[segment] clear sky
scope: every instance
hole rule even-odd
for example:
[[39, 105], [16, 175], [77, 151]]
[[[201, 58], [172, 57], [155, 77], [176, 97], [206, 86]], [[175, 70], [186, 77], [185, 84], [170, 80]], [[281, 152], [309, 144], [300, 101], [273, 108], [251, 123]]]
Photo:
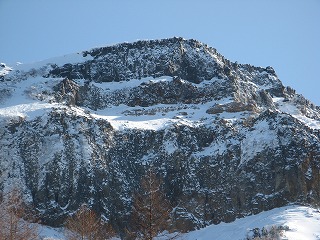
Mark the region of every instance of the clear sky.
[[242, 63], [247, 63], [258, 66], [272, 66], [284, 84], [292, 87], [316, 104], [320, 106], [320, 59], [320, 0], [167, 0], [56, 0], [52, 1], [38, 0], [0, 0], [0, 62], [12, 64], [18, 61], [24, 63], [38, 61], [48, 58], [89, 49], [93, 47], [113, 44], [126, 41], [131, 42], [141, 39], [153, 39], [180, 36], [186, 38], [194, 38], [215, 48], [228, 59]]

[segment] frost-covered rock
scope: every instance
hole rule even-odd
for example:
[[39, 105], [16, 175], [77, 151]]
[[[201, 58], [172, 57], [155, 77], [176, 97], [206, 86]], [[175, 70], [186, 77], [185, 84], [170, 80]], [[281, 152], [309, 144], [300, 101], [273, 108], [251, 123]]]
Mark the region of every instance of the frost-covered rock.
[[319, 200], [320, 136], [320, 109], [288, 87], [284, 87], [273, 69], [233, 63], [223, 57], [214, 49], [197, 41], [177, 38], [163, 40], [141, 41], [100, 48], [28, 65], [20, 65], [13, 68], [1, 64], [0, 85], [0, 186], [4, 191], [14, 185], [20, 185], [23, 189], [27, 200], [32, 202], [41, 215], [43, 222], [52, 225], [60, 225], [66, 216], [78, 208], [82, 203], [86, 203], [110, 220], [117, 229], [124, 227], [131, 209], [133, 191], [139, 187], [140, 178], [148, 167], [153, 166], [164, 180], [166, 193], [175, 210], [173, 214], [176, 226], [185, 231], [221, 221], [231, 221], [237, 217], [253, 214], [294, 202], [311, 202]]

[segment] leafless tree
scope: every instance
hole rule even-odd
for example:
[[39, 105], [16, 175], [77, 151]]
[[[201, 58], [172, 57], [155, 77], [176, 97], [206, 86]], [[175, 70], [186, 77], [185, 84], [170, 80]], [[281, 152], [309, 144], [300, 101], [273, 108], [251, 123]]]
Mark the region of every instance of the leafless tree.
[[2, 195], [0, 205], [0, 240], [34, 240], [38, 239], [38, 230], [37, 225], [33, 224], [29, 222], [31, 216], [30, 216], [22, 199], [22, 195], [20, 191], [16, 188], [15, 188], [4, 195]]
[[111, 226], [104, 222], [98, 217], [94, 211], [87, 207], [87, 205], [82, 205], [76, 213], [72, 216], [67, 219], [66, 224], [67, 229], [65, 234], [68, 240], [101, 240], [110, 239], [114, 234], [113, 230], [112, 230]]
[[172, 208], [167, 200], [165, 195], [161, 188], [162, 184], [161, 180], [155, 173], [153, 169], [149, 169], [146, 174], [141, 181], [141, 189], [134, 194], [133, 199], [133, 205], [131, 223], [130, 237], [140, 239], [151, 240], [160, 234], [169, 229], [170, 225], [170, 215]]

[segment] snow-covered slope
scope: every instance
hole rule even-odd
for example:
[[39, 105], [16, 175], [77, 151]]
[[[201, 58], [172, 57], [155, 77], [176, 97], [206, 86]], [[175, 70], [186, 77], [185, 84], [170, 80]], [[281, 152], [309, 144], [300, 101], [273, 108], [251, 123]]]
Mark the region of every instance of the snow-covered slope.
[[227, 240], [236, 240], [245, 239], [247, 233], [250, 237], [250, 230], [257, 228], [266, 228], [274, 226], [287, 226], [289, 229], [283, 232], [283, 236], [282, 239], [295, 240], [316, 240], [320, 238], [320, 214], [319, 210], [307, 207], [299, 206], [288, 206], [271, 210], [254, 215], [239, 219], [231, 223], [221, 223], [217, 225], [212, 225], [196, 231], [191, 232], [183, 236], [184, 239], [193, 240], [208, 240], [212, 239]]
[[169, 39], [120, 44], [51, 59], [38, 63], [8, 67], [1, 63], [0, 76], [0, 186], [4, 191], [14, 185], [22, 186], [27, 201], [31, 201], [41, 214], [43, 222], [52, 225], [60, 225], [67, 214], [78, 208], [81, 203], [87, 203], [121, 229], [128, 220], [131, 207], [133, 190], [139, 187], [140, 178], [148, 167], [153, 166], [164, 180], [164, 189], [175, 210], [175, 226], [184, 231], [256, 213], [295, 202], [318, 202], [320, 194], [320, 121], [320, 109], [289, 87], [284, 87], [271, 67], [264, 68], [230, 62], [212, 48], [195, 40]]
[[[282, 239], [293, 240], [316, 240], [320, 239], [320, 213], [318, 209], [301, 206], [287, 206], [267, 211], [254, 215], [235, 220], [234, 222], [228, 223], [221, 223], [217, 225], [211, 225], [204, 228], [181, 235], [178, 239], [191, 240], [210, 240], [214, 239], [225, 240], [241, 240], [248, 236], [252, 235], [252, 230], [256, 228], [262, 229], [263, 228], [267, 228], [266, 229], [277, 226], [286, 226], [287, 228], [283, 232]], [[46, 239], [64, 240], [63, 229], [55, 229], [42, 226], [40, 228], [40, 236], [48, 238]]]

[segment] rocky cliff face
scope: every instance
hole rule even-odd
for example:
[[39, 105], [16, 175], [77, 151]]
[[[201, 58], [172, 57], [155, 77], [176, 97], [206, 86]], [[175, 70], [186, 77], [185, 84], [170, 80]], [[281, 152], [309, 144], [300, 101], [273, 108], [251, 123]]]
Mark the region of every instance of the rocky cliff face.
[[166, 193], [174, 208], [175, 226], [184, 231], [222, 221], [231, 221], [236, 218], [295, 202], [318, 202], [320, 192], [320, 110], [289, 87], [284, 87], [271, 67], [263, 68], [229, 62], [214, 49], [196, 40], [172, 39], [127, 43], [96, 49], [28, 65], [20, 65], [12, 69], [4, 64], [0, 64], [0, 137], [0, 186], [4, 191], [14, 185], [19, 185], [24, 191], [26, 199], [31, 202], [40, 213], [45, 224], [59, 225], [67, 214], [78, 208], [80, 204], [87, 203], [111, 221], [116, 226], [124, 226], [131, 209], [133, 190], [139, 187], [141, 176], [152, 165], [164, 180]]

